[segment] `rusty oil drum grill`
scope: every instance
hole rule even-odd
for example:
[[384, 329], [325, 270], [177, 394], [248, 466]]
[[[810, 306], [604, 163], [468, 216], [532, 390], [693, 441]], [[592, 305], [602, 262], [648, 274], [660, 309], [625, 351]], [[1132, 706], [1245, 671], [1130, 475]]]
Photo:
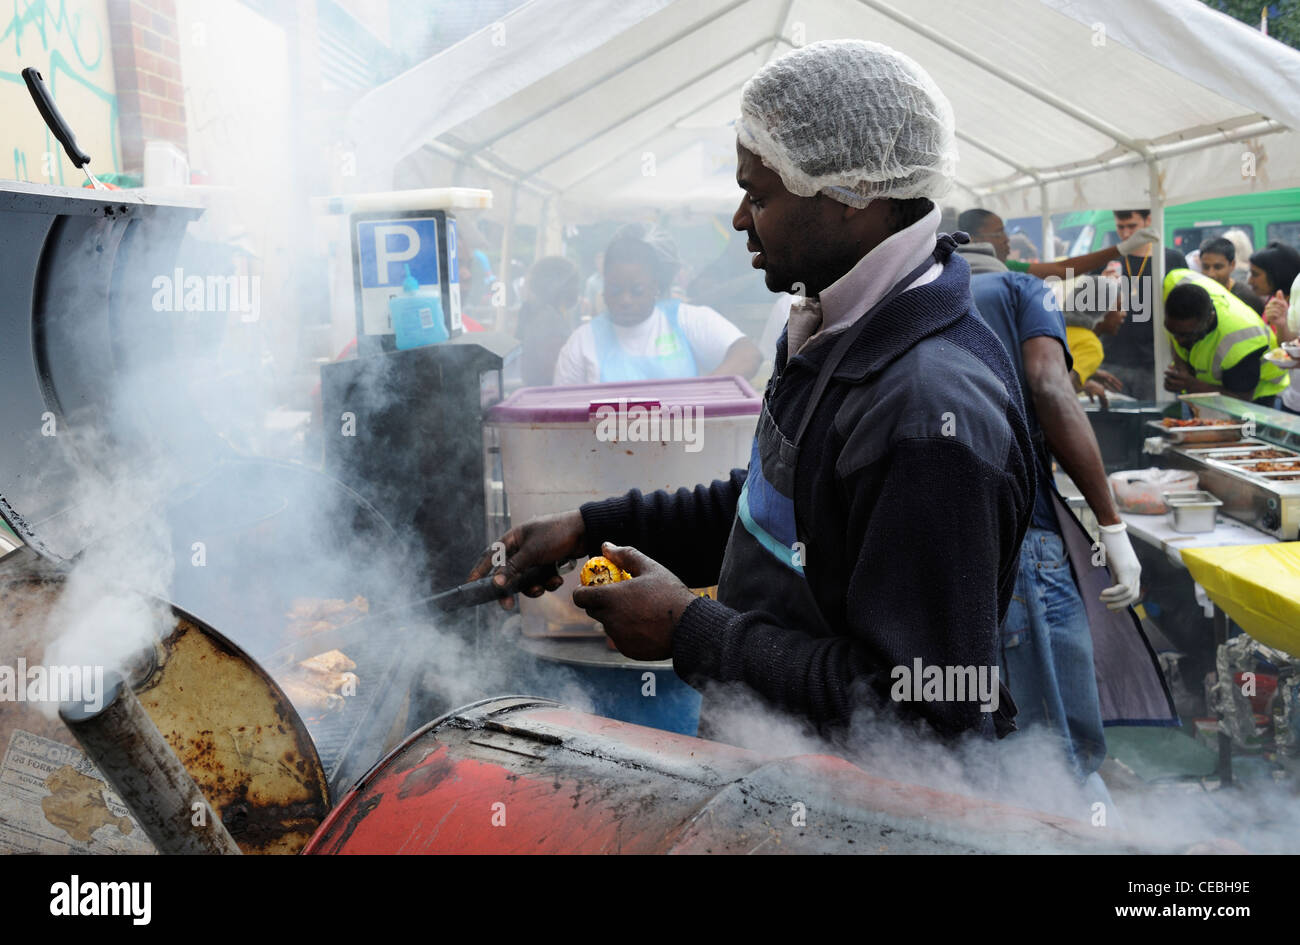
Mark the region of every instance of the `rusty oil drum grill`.
[[546, 700], [516, 696], [485, 700], [449, 713], [413, 734], [342, 797], [304, 850], [303, 854], [562, 853], [875, 853], [1138, 852], [1114, 834], [1063, 818], [875, 777], [837, 756], [811, 755], [776, 758], [702, 739], [597, 717]]
[[[387, 555], [398, 548], [397, 534], [366, 500], [330, 477], [304, 467], [272, 460], [229, 460], [167, 505], [164, 511], [171, 531], [175, 561], [184, 561], [193, 536], [204, 535], [208, 559], [204, 569], [178, 567], [171, 594], [172, 601], [217, 626], [234, 628], [230, 634], [274, 675], [293, 667], [266, 661], [286, 644], [284, 615], [295, 598], [366, 598], [373, 610], [386, 611], [396, 602], [384, 593], [388, 583], [371, 554], [375, 548]], [[397, 620], [366, 620], [365, 633], [349, 634], [345, 652], [357, 665], [359, 689], [338, 711], [304, 717], [334, 792], [344, 790], [382, 755], [383, 743], [369, 745], [366, 735], [399, 728], [398, 737], [406, 733], [408, 699], [416, 669], [404, 662], [400, 643], [405, 633], [419, 633], [424, 623], [419, 613], [407, 611]]]
[[[326, 774], [305, 724], [273, 679], [239, 647], [193, 615], [163, 602], [154, 602], [170, 611], [172, 627], [133, 663], [135, 671], [128, 681], [133, 696], [239, 849], [246, 853], [291, 853], [299, 850], [330, 808]], [[0, 779], [0, 848], [8, 852], [94, 852], [114, 848], [112, 835], [96, 834], [101, 826], [115, 826], [131, 852], [145, 852], [153, 846], [136, 825], [111, 813], [100, 773], [84, 758], [71, 731], [36, 705], [7, 704], [0, 718], [0, 741], [6, 748]], [[12, 666], [21, 658], [37, 665], [58, 630], [46, 620], [67, 578], [24, 548], [0, 558], [0, 605], [8, 619], [0, 643], [0, 663]], [[188, 817], [149, 825], [145, 833], [161, 830], [160, 849], [181, 850], [194, 834]], [[155, 799], [126, 799], [129, 811], [143, 808]], [[176, 798], [187, 809], [196, 797]]]
[[[151, 274], [171, 271], [189, 223], [204, 211], [198, 203], [155, 203], [139, 192], [87, 192], [7, 181], [0, 185], [0, 278], [7, 290], [0, 302], [0, 443], [0, 514], [27, 546], [6, 557], [0, 576], [10, 588], [38, 578], [53, 593], [80, 554], [109, 537], [96, 531], [89, 468], [106, 455], [123, 476], [147, 468], [151, 429], [165, 426], [172, 487], [147, 514], [163, 518], [171, 532], [173, 561], [187, 561], [190, 542], [199, 536], [211, 543], [207, 569], [179, 568], [168, 603], [191, 637], [217, 641], [240, 652], [237, 660], [293, 718], [287, 729], [302, 736], [304, 724], [275, 684], [243, 651], [261, 658], [284, 644], [285, 612], [292, 597], [363, 596], [381, 610], [390, 603], [375, 584], [348, 583], [345, 573], [365, 568], [337, 568], [316, 580], [301, 579], [311, 568], [297, 568], [298, 583], [286, 580], [283, 564], [333, 542], [332, 561], [349, 560], [348, 540], [357, 545], [355, 558], [400, 554], [392, 528], [367, 501], [331, 477], [299, 465], [237, 456], [205, 419], [173, 360], [183, 328], [173, 312], [156, 312], [150, 304]], [[376, 729], [397, 738], [405, 732], [409, 667], [402, 667], [397, 623], [372, 628], [349, 649], [363, 684], [344, 710], [306, 721], [310, 766], [323, 769], [314, 815], [319, 820], [327, 779], [346, 789], [385, 749], [359, 736]], [[0, 630], [0, 647], [17, 659], [21, 635], [8, 620]], [[301, 534], [305, 520], [338, 522], [338, 535]], [[68, 730], [56, 721], [45, 720], [51, 732], [72, 752]], [[0, 724], [2, 762], [13, 726]], [[296, 846], [300, 846], [311, 826], [302, 821]], [[285, 805], [309, 803], [288, 793]], [[261, 798], [259, 809], [275, 806], [273, 799]], [[307, 497], [330, 508], [312, 508]]]

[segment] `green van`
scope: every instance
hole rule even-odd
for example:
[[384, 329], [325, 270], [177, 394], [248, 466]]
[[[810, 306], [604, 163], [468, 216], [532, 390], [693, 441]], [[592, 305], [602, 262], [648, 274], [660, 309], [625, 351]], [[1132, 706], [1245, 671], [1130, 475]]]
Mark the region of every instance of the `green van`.
[[[1276, 240], [1300, 249], [1300, 187], [1188, 203], [1165, 208], [1165, 244], [1186, 255], [1199, 248], [1204, 241], [1221, 235], [1229, 229], [1236, 228], [1245, 232], [1256, 250]], [[1118, 243], [1111, 210], [1068, 212], [1053, 219], [1055, 236], [1069, 245], [1064, 257], [1076, 256]]]

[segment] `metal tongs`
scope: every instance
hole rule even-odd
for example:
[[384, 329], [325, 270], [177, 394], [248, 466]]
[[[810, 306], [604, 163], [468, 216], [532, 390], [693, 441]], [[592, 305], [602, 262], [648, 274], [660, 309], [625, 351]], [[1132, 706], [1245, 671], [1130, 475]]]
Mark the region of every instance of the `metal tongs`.
[[83, 170], [92, 188], [99, 190], [108, 189], [86, 168], [92, 158], [80, 148], [68, 124], [59, 111], [40, 73], [35, 68], [27, 67], [22, 70], [21, 74], [41, 116], [50, 130], [62, 145], [73, 165]]
[[576, 564], [572, 559], [561, 562], [529, 568], [514, 582], [502, 587], [493, 582], [493, 574], [378, 613], [365, 616], [334, 628], [314, 633], [277, 650], [265, 659], [264, 665], [274, 670], [333, 649], [343, 649], [368, 635], [379, 625], [389, 623], [398, 616], [436, 608], [445, 613], [480, 605], [518, 593], [520, 589], [544, 584], [550, 579], [573, 570]]
[[427, 605], [437, 606], [444, 613], [505, 598], [524, 588], [545, 584], [550, 578], [573, 571], [576, 561], [568, 560], [558, 563], [533, 567], [524, 572], [514, 583], [502, 587], [494, 584], [492, 575], [440, 592], [415, 603], [412, 607]]

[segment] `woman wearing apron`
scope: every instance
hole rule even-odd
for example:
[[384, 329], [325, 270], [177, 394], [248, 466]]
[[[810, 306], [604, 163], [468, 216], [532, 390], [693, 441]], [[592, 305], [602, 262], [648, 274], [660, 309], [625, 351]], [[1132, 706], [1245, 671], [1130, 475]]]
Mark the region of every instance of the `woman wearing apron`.
[[554, 363], [554, 383], [558, 386], [732, 374], [750, 378], [762, 363], [757, 347], [723, 316], [709, 307], [688, 304], [669, 296], [679, 261], [671, 239], [661, 230], [633, 224], [619, 229], [604, 253], [603, 299], [606, 309], [571, 334]]

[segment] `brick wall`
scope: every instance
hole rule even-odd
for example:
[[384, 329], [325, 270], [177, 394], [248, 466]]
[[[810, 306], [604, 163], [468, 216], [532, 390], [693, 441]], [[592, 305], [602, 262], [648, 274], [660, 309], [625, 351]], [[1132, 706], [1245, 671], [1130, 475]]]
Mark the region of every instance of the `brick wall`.
[[107, 0], [118, 103], [123, 171], [130, 174], [142, 174], [144, 143], [148, 140], [167, 140], [188, 152], [175, 0]]

